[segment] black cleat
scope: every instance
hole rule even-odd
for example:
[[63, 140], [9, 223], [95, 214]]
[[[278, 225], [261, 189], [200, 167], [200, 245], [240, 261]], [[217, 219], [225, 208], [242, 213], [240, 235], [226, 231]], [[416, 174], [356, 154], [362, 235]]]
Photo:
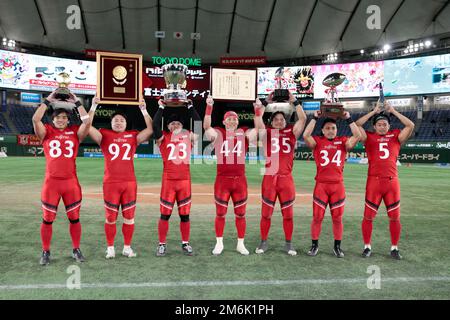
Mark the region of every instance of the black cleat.
[[49, 264], [50, 262], [50, 251], [43, 251], [40, 259], [40, 265], [43, 265], [44, 266]]
[[258, 247], [256, 248], [255, 253], [257, 254], [261, 254], [265, 253], [268, 249], [268, 245], [267, 240], [261, 240], [261, 241]]
[[371, 256], [371, 249], [369, 248], [365, 248], [362, 254], [362, 257], [367, 258]]
[[335, 247], [334, 245], [333, 251], [334, 255], [339, 258], [343, 258], [344, 257], [344, 253], [341, 249], [340, 246], [336, 245]]
[[193, 250], [189, 243], [183, 243], [182, 246], [182, 250], [185, 255], [192, 256], [193, 254]]
[[85, 259], [81, 252], [82, 251], [78, 248], [74, 249], [73, 248], [72, 256], [78, 263], [86, 261], [85, 260]]
[[309, 256], [316, 256], [318, 254], [318, 250], [319, 248], [318, 244], [312, 244], [311, 248], [310, 249], [307, 253]]
[[157, 248], [156, 256], [164, 256], [166, 255], [167, 247], [166, 249], [166, 244], [159, 244]]
[[393, 251], [392, 249], [390, 254], [393, 259], [400, 260], [402, 259], [402, 256], [400, 254], [398, 249], [394, 249]]

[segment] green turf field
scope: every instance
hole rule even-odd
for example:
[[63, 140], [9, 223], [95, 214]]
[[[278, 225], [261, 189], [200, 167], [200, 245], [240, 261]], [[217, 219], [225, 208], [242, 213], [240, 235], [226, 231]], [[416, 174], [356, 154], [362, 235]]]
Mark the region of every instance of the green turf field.
[[[394, 261], [389, 256], [390, 242], [386, 212], [383, 206], [374, 224], [373, 255], [370, 259], [361, 259], [362, 244], [360, 226], [363, 212], [365, 181], [367, 167], [362, 165], [347, 165], [345, 171], [347, 198], [344, 219], [344, 237], [342, 246], [347, 257], [338, 260], [332, 254], [331, 220], [328, 213], [323, 225], [319, 255], [311, 258], [305, 254], [310, 244], [309, 227], [311, 220], [311, 195], [314, 183], [315, 167], [313, 162], [295, 162], [294, 177], [299, 195], [295, 207], [294, 233], [293, 242], [299, 253], [296, 257], [287, 256], [282, 250], [283, 242], [282, 221], [278, 204], [274, 214], [269, 239], [270, 250], [262, 256], [253, 253], [259, 241], [259, 219], [260, 205], [254, 204], [248, 206], [246, 246], [251, 252], [250, 256], [241, 256], [235, 251], [236, 237], [233, 214], [229, 208], [224, 238], [225, 250], [221, 256], [212, 256], [211, 251], [215, 243], [213, 196], [210, 204], [198, 204], [193, 196], [191, 219], [191, 243], [196, 254], [192, 257], [183, 256], [179, 242], [179, 220], [176, 210], [170, 221], [168, 244], [169, 255], [161, 258], [155, 257], [159, 204], [155, 201], [139, 201], [136, 212], [136, 225], [133, 247], [138, 254], [138, 258], [130, 259], [120, 256], [122, 247], [121, 222], [119, 217], [116, 244], [116, 260], [105, 260], [104, 253], [106, 247], [103, 228], [104, 216], [102, 199], [84, 196], [81, 214], [83, 232], [81, 248], [88, 261], [80, 265], [81, 289], [66, 289], [67, 268], [73, 264], [67, 219], [60, 203], [58, 217], [54, 224], [52, 246], [52, 263], [46, 267], [38, 265], [41, 251], [39, 231], [41, 221], [40, 192], [45, 163], [44, 158], [0, 158], [0, 299], [277, 299], [450, 299], [450, 169], [417, 165], [399, 167], [402, 190], [402, 217], [403, 231], [400, 244], [403, 261]], [[84, 192], [100, 193], [103, 171], [103, 160], [79, 158], [77, 162], [79, 179]], [[159, 186], [162, 164], [160, 160], [136, 159], [136, 173], [140, 188]], [[215, 165], [192, 165], [193, 184], [213, 184], [215, 176]], [[381, 274], [381, 289], [367, 289], [368, 266], [377, 266]], [[258, 189], [262, 178], [258, 165], [247, 166], [249, 186]]]

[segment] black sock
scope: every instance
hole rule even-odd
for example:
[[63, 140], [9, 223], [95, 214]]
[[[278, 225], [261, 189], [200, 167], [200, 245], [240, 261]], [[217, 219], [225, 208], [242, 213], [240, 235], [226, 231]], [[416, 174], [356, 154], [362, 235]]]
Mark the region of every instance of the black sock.
[[341, 240], [335, 240], [334, 243], [335, 248], [336, 246], [340, 246], [341, 242]]
[[316, 246], [318, 246], [318, 241], [320, 240], [312, 240], [312, 244]]

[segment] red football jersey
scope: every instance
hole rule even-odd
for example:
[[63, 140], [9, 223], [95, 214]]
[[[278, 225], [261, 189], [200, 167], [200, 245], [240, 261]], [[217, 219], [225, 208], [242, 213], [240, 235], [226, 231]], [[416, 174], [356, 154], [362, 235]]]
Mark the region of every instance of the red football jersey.
[[366, 131], [367, 139], [365, 143], [365, 147], [369, 164], [368, 176], [390, 177], [394, 177], [398, 175], [397, 170], [397, 158], [398, 158], [401, 146], [398, 137], [401, 131], [398, 129], [389, 131], [386, 135], [382, 136], [371, 132]]
[[285, 175], [292, 174], [294, 154], [297, 140], [293, 132], [293, 126], [290, 125], [281, 130], [275, 129], [271, 127], [266, 127], [267, 136], [264, 142], [264, 147], [266, 159], [266, 168], [265, 175]]
[[187, 130], [184, 130], [176, 135], [169, 132], [163, 131], [164, 138], [159, 148], [162, 156], [164, 168], [163, 171], [163, 178], [167, 179], [180, 180], [190, 179], [190, 162], [192, 145], [190, 137], [191, 132]]
[[56, 129], [53, 125], [45, 124], [46, 134], [42, 143], [46, 160], [46, 177], [61, 179], [68, 179], [76, 177], [76, 158], [78, 153], [79, 141], [77, 133], [79, 129], [79, 125], [72, 125], [63, 130]]
[[245, 176], [245, 161], [248, 150], [249, 144], [246, 134], [247, 128], [238, 128], [235, 132], [227, 131], [226, 129], [218, 127], [216, 130], [218, 135], [214, 143], [215, 149], [215, 154], [217, 158], [217, 176]]
[[325, 136], [315, 136], [313, 137], [316, 142], [316, 146], [313, 151], [313, 154], [317, 169], [315, 180], [322, 183], [334, 183], [343, 181], [343, 171], [347, 153], [345, 145], [348, 138], [344, 136], [340, 137], [338, 136], [332, 140], [328, 140]]
[[134, 170], [134, 156], [136, 152], [138, 131], [132, 130], [118, 133], [108, 129], [99, 129], [100, 133], [102, 134], [102, 138], [100, 146], [105, 159], [104, 180], [103, 178], [104, 183], [108, 183], [130, 181], [136, 181]]

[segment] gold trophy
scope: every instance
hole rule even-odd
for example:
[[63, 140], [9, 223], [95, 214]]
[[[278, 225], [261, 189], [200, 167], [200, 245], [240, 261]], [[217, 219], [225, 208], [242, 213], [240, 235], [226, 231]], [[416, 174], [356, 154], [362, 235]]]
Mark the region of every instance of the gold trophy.
[[268, 103], [265, 109], [265, 112], [270, 112], [272, 113], [280, 111], [284, 113], [289, 118], [292, 114], [294, 110], [294, 106], [289, 101], [289, 89], [283, 87], [283, 67], [279, 67], [275, 73], [276, 87], [272, 93], [272, 102]]
[[343, 117], [345, 111], [342, 103], [340, 103], [337, 93], [336, 87], [342, 84], [346, 80], [346, 76], [341, 73], [332, 73], [326, 77], [322, 82], [323, 85], [330, 88], [325, 91], [327, 95], [324, 102], [322, 102], [320, 109], [322, 117], [331, 118], [336, 120]]
[[55, 91], [55, 97], [58, 101], [54, 101], [51, 105], [53, 109], [65, 109], [70, 111], [75, 108], [75, 104], [67, 101], [70, 97], [70, 91], [68, 87], [71, 82], [70, 75], [65, 72], [61, 72], [56, 76], [56, 80], [58, 84], [58, 88]]
[[164, 99], [163, 98], [164, 103], [168, 106], [175, 107], [185, 106], [187, 103], [187, 96], [186, 91], [183, 89], [186, 88], [187, 66], [182, 64], [167, 64], [162, 66], [163, 74], [164, 79], [166, 83], [166, 88], [163, 93]]

